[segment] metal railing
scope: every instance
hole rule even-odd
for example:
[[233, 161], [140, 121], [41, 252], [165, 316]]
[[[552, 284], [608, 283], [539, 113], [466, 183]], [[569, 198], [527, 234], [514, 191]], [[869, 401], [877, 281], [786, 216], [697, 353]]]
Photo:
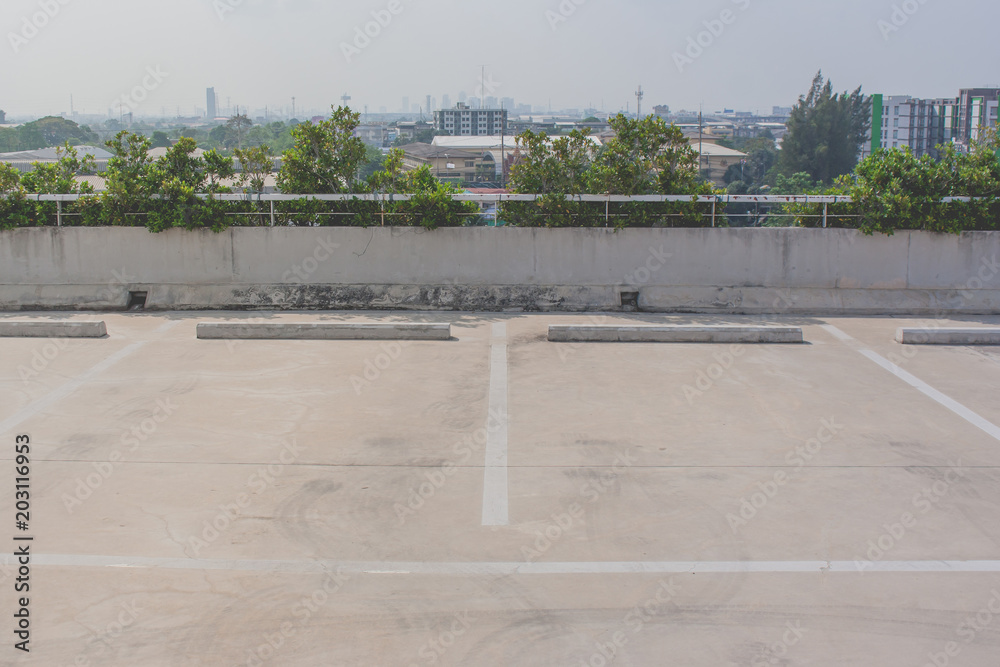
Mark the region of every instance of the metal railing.
[[[731, 204], [749, 204], [782, 205], [795, 204], [823, 206], [821, 214], [794, 213], [786, 214], [767, 213], [771, 217], [822, 218], [822, 227], [827, 228], [830, 215], [830, 204], [853, 204], [852, 197], [839, 195], [587, 195], [564, 195], [567, 202], [605, 204], [605, 218], [608, 223], [617, 215], [610, 212], [610, 204], [635, 203], [686, 203], [711, 205], [711, 212], [702, 215], [711, 218], [711, 226], [715, 228], [719, 215], [727, 215], [723, 208]], [[245, 213], [225, 213], [229, 216], [254, 216], [269, 215], [272, 227], [276, 218], [275, 203], [306, 201], [337, 202], [366, 202], [381, 203], [381, 217], [397, 215], [384, 209], [386, 204], [409, 201], [424, 195], [384, 193], [298, 195], [292, 194], [222, 193], [218, 194], [197, 194], [199, 198], [227, 202], [270, 203], [269, 211]], [[505, 203], [530, 203], [551, 195], [527, 194], [453, 194], [452, 201], [495, 205], [493, 218], [499, 222], [501, 205]], [[27, 194], [25, 200], [43, 203], [52, 202], [57, 204], [57, 225], [62, 226], [63, 215], [80, 215], [80, 213], [63, 213], [62, 204], [98, 197], [100, 193], [88, 194]], [[942, 204], [961, 202], [966, 203], [985, 198], [971, 197], [945, 197], [938, 201]], [[316, 215], [355, 215], [348, 213], [319, 213]], [[837, 218], [858, 217], [850, 214], [836, 214]], [[160, 195], [151, 195], [150, 200], [160, 200]], [[465, 215], [481, 217], [481, 213]]]

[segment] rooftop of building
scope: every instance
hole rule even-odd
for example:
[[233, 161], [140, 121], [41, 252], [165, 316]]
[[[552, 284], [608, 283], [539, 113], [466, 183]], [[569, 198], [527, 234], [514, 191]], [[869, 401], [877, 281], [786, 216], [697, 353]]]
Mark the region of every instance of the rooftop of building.
[[[438, 136], [433, 139], [433, 145], [443, 147], [474, 150], [498, 150], [502, 148], [514, 149], [517, 144], [517, 138], [513, 136], [487, 135], [473, 135], [471, 136]], [[601, 138], [591, 136], [587, 138], [598, 147], [603, 145]]]
[[[0, 153], [0, 161], [11, 162], [51, 162], [59, 160], [65, 150], [61, 147], [51, 147], [42, 149], [4, 153]], [[88, 156], [93, 156], [95, 160], [108, 160], [113, 156], [110, 152], [102, 148], [86, 145], [74, 146], [81, 158]]]
[[[109, 338], [67, 342], [2, 338], [0, 355], [13, 363], [0, 380], [9, 450], [17, 433], [31, 434], [39, 547], [31, 562], [52, 593], [31, 601], [47, 632], [37, 651], [47, 665], [67, 665], [129, 604], [139, 616], [113, 638], [113, 652], [134, 664], [163, 664], [166, 645], [210, 652], [212, 664], [249, 664], [247, 654], [273, 636], [285, 643], [275, 654], [280, 664], [409, 664], [448, 641], [450, 665], [606, 664], [587, 657], [614, 650], [630, 664], [747, 665], [764, 651], [787, 652], [796, 664], [921, 664], [943, 648], [968, 616], [993, 601], [998, 580], [1000, 425], [1000, 355], [995, 348], [905, 347], [892, 341], [897, 326], [926, 326], [925, 318], [769, 318], [767, 322], [803, 327], [809, 345], [614, 344], [548, 343], [550, 324], [761, 324], [759, 317], [556, 314], [269, 312], [249, 313], [82, 313], [58, 318], [107, 321]], [[200, 321], [290, 323], [451, 323], [454, 339], [445, 342], [197, 340]], [[995, 665], [999, 638], [993, 628], [962, 647], [963, 665]], [[1000, 324], [997, 316], [939, 320], [940, 327]], [[3, 320], [50, 321], [52, 313], [0, 314]], [[19, 362], [33, 376], [26, 381], [13, 370]]]
[[401, 147], [404, 153], [410, 156], [422, 159], [452, 158], [459, 159], [477, 159], [482, 157], [482, 153], [444, 146], [441, 146], [423, 143], [413, 143]]

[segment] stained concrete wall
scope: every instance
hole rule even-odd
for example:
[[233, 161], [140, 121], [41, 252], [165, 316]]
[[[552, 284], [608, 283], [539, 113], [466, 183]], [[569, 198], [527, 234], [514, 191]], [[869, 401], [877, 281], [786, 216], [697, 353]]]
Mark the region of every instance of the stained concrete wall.
[[153, 235], [141, 228], [34, 228], [0, 232], [0, 309], [124, 309], [130, 291], [147, 291], [150, 309], [324, 308], [357, 309], [550, 310], [621, 310], [623, 292], [638, 292], [638, 307], [646, 311], [836, 313], [1000, 313], [1000, 232], [974, 232], [959, 236], [914, 232], [868, 237], [851, 230], [763, 229], [555, 229], [482, 228], [427, 230], [407, 228], [232, 228], [220, 234], [175, 230]]

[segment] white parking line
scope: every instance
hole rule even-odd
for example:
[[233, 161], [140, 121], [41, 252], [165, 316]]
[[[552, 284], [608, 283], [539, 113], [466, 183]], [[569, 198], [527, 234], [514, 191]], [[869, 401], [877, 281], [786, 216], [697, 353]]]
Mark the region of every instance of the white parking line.
[[[334, 571], [375, 575], [421, 575], [472, 576], [632, 574], [641, 575], [698, 573], [702, 574], [808, 574], [827, 573], [850, 574], [896, 573], [1000, 573], [1000, 560], [967, 561], [946, 561], [940, 560], [860, 562], [852, 561], [661, 561], [587, 562], [399, 562], [308, 560], [248, 560], [125, 557], [89, 555], [53, 555], [39, 554], [32, 557], [32, 563], [38, 566], [59, 567], [121, 568], [295, 573], [318, 573]], [[5, 553], [0, 560], [6, 565], [13, 564], [14, 556]]]
[[[106, 358], [70, 381], [51, 392], [40, 399], [26, 406], [15, 414], [0, 422], [0, 433], [6, 433], [12, 431], [22, 423], [47, 409], [59, 401], [71, 395], [82, 386], [150, 342], [148, 340], [131, 344]], [[154, 333], [162, 333], [180, 323], [175, 321], [166, 323], [158, 328]]]
[[485, 459], [482, 526], [504, 526], [509, 524], [508, 477], [508, 364], [506, 324], [499, 323], [492, 326], [489, 414], [497, 416], [498, 423], [488, 426]]
[[836, 337], [849, 345], [864, 356], [945, 407], [994, 438], [1000, 441], [1000, 428], [953, 399], [930, 386], [926, 383], [875, 352], [863, 347], [861, 343], [849, 335], [832, 325], [824, 325], [823, 328]]

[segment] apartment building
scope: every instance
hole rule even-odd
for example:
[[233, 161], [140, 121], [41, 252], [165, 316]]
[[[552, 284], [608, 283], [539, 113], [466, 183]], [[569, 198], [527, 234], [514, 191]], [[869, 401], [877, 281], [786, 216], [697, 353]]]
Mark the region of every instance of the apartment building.
[[495, 108], [471, 109], [467, 104], [459, 103], [455, 108], [451, 109], [436, 111], [434, 115], [434, 129], [452, 136], [490, 136], [504, 133], [507, 123], [507, 110]]
[[878, 94], [873, 96], [872, 124], [867, 141], [862, 150], [862, 157], [866, 157], [880, 149], [909, 149], [917, 156], [928, 155], [939, 157], [936, 147], [942, 144], [953, 143], [964, 149], [979, 139], [984, 128], [997, 126], [997, 112], [1000, 89], [963, 89], [957, 98], [922, 99], [909, 96], [889, 96]]

